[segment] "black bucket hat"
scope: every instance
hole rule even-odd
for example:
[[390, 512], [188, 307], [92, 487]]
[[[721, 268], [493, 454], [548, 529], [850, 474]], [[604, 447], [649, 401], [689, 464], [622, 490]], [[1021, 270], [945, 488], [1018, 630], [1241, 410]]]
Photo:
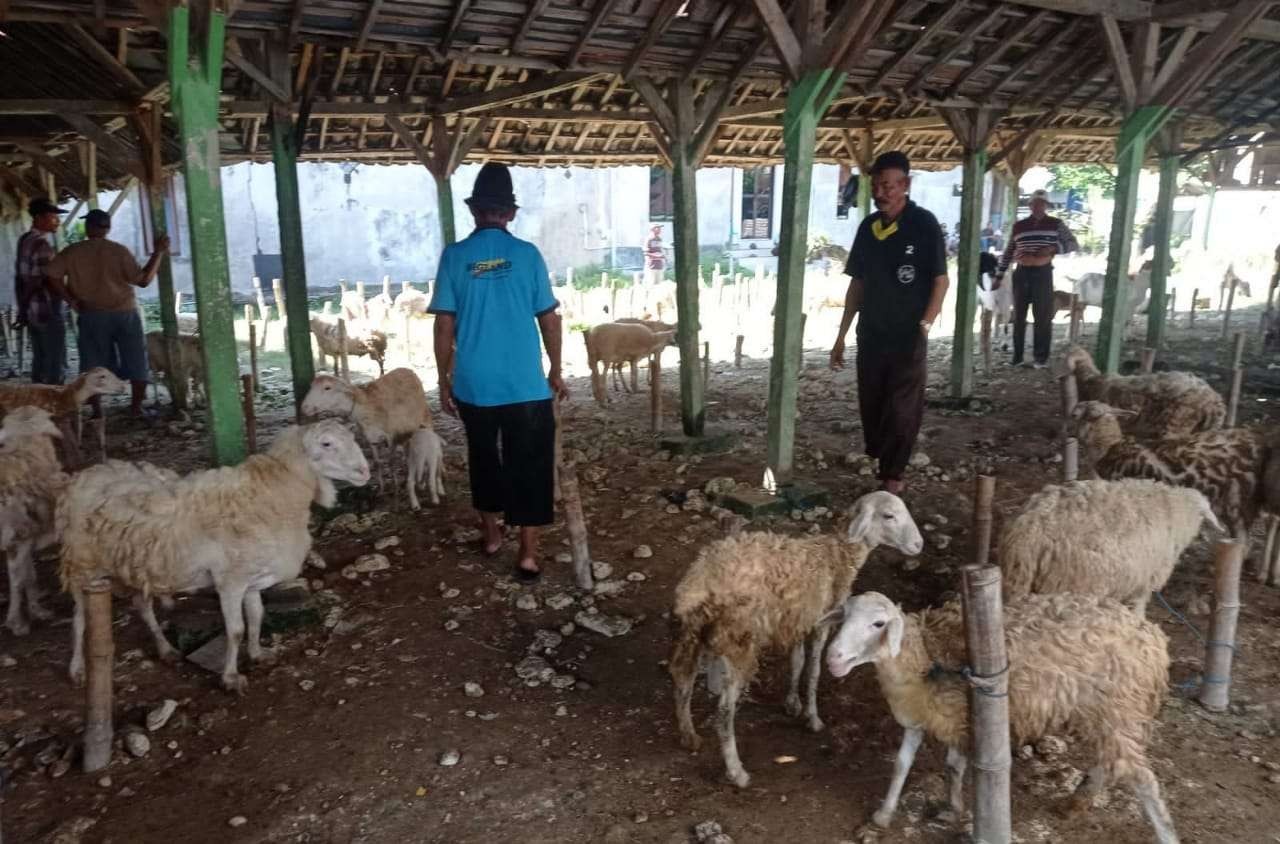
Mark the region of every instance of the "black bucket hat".
[[49, 213], [63, 214], [68, 213], [66, 209], [58, 207], [55, 203], [46, 198], [40, 197], [31, 200], [28, 206], [28, 212], [30, 216], [35, 217]]
[[468, 205], [474, 208], [518, 209], [509, 168], [503, 164], [490, 162], [482, 166], [473, 186], [471, 196], [465, 200]]

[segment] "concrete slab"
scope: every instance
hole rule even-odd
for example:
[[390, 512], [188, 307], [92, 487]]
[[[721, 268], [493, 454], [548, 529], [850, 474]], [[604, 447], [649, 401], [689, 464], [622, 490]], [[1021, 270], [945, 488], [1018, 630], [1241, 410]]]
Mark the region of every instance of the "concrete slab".
[[778, 496], [787, 502], [791, 509], [807, 510], [820, 506], [829, 506], [830, 498], [829, 491], [816, 484], [802, 481], [779, 487]]
[[787, 514], [794, 507], [787, 499], [756, 489], [747, 488], [736, 490], [720, 497], [719, 504], [729, 510], [752, 520], [763, 516]]
[[736, 442], [736, 436], [729, 432], [708, 430], [700, 437], [687, 437], [682, 434], [676, 434], [663, 437], [659, 442], [659, 447], [670, 454], [678, 456], [688, 456], [698, 454], [724, 453], [730, 450]]

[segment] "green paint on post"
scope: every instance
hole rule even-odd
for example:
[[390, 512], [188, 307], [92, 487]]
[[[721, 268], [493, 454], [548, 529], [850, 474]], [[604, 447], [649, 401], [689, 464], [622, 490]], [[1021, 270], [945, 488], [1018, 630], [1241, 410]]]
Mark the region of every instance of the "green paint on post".
[[860, 169], [857, 196], [857, 201], [859, 213], [859, 224], [870, 216], [872, 195], [871, 184], [871, 173], [863, 173]]
[[692, 91], [685, 91], [678, 95], [689, 100], [676, 103], [678, 137], [671, 140], [674, 211], [673, 218], [675, 281], [678, 322], [677, 335], [680, 356], [679, 371], [682, 431], [688, 437], [703, 436], [705, 423], [705, 386], [702, 374], [699, 335], [699, 243], [697, 225], [696, 163], [692, 159], [693, 118]]
[[1139, 180], [1148, 142], [1174, 110], [1163, 106], [1147, 106], [1135, 110], [1124, 122], [1117, 144], [1117, 173], [1114, 209], [1108, 255], [1102, 317], [1098, 332], [1099, 338], [1095, 361], [1104, 374], [1114, 374], [1118, 372], [1124, 329], [1123, 316], [1126, 311], [1128, 288], [1128, 271]]
[[1148, 324], [1146, 346], [1157, 350], [1163, 346], [1166, 325], [1167, 303], [1166, 298], [1167, 280], [1171, 266], [1170, 242], [1172, 231], [1173, 203], [1177, 188], [1177, 173], [1181, 162], [1176, 154], [1161, 157], [1159, 189], [1155, 215], [1154, 251], [1150, 282], [1150, 297], [1148, 307]]
[[214, 460], [219, 466], [240, 463], [246, 452], [244, 423], [240, 398], [239, 366], [235, 336], [220, 177], [219, 131], [218, 112], [226, 16], [210, 11], [203, 43], [190, 53], [189, 9], [180, 5], [169, 10], [168, 66], [173, 109], [184, 153], [183, 167], [189, 216], [195, 294], [204, 357]]
[[450, 177], [433, 174], [436, 186], [438, 210], [440, 221], [443, 243], [447, 246], [456, 242], [456, 233], [453, 197]]
[[[176, 311], [176, 299], [169, 255], [166, 253], [161, 259], [158, 272], [158, 292], [161, 324], [170, 360], [177, 354], [178, 330]], [[154, 239], [168, 234], [168, 228], [165, 207], [165, 180], [147, 186], [151, 222]], [[167, 385], [175, 408], [187, 409], [187, 379], [179, 376], [175, 367], [170, 366], [166, 374]]]
[[808, 71], [788, 90], [783, 131], [785, 157], [773, 349], [770, 372], [767, 433], [767, 460], [778, 485], [790, 483], [792, 478], [798, 371], [801, 349], [801, 322], [809, 208], [818, 113], [814, 106], [820, 92], [833, 72], [829, 69]]
[[954, 341], [951, 362], [950, 393], [953, 398], [969, 398], [973, 393], [974, 349], [974, 337], [973, 326], [977, 302], [983, 189], [987, 155], [985, 149], [965, 150], [963, 172]]
[[303, 239], [298, 189], [296, 134], [286, 106], [274, 110], [270, 123], [282, 260], [282, 279], [287, 320], [288, 342], [295, 403], [295, 409], [299, 409], [314, 377], [314, 364], [311, 343]]

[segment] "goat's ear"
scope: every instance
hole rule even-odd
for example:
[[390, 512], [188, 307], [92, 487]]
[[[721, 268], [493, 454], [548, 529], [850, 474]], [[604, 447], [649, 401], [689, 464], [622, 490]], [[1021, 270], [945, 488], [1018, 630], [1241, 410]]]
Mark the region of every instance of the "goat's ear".
[[852, 514], [852, 518], [846, 532], [846, 540], [850, 542], [859, 542], [865, 539], [870, 531], [872, 525], [874, 514], [873, 508], [866, 506], [855, 508]]
[[1124, 418], [1136, 418], [1139, 414], [1137, 411], [1125, 409], [1114, 409], [1113, 412], [1117, 417]]
[[905, 625], [900, 609], [888, 622], [883, 638], [884, 642], [889, 649], [890, 657], [895, 658], [900, 655]]
[[818, 621], [818, 626], [837, 625], [842, 624], [845, 618], [845, 607], [842, 602], [833, 608], [827, 611]]

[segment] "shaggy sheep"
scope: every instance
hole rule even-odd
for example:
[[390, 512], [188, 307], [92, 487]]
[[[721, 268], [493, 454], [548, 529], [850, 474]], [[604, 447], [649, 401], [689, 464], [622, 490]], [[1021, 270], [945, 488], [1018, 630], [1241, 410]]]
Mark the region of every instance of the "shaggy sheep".
[[823, 729], [816, 704], [821, 651], [829, 628], [820, 618], [844, 599], [870, 552], [882, 544], [912, 555], [920, 552], [924, 540], [902, 501], [888, 492], [874, 492], [859, 499], [850, 510], [850, 522], [845, 536], [785, 537], [770, 533], [748, 533], [719, 540], [705, 547], [676, 587], [674, 614], [680, 624], [669, 666], [675, 687], [675, 714], [683, 746], [694, 751], [701, 745], [690, 712], [691, 693], [699, 664], [705, 655], [709, 660], [708, 689], [719, 696], [717, 730], [729, 780], [743, 788], [750, 780], [738, 756], [733, 721], [739, 695], [754, 677], [759, 652], [767, 647], [791, 650], [791, 674], [786, 709], [793, 717], [802, 714], [798, 683], [806, 662], [804, 642], [808, 640], [807, 698], [803, 711], [811, 731]]
[[1141, 617], [1151, 592], [1162, 589], [1184, 549], [1197, 537], [1204, 520], [1217, 530], [1223, 530], [1202, 493], [1145, 480], [1130, 479], [1114, 481], [1085, 481], [1059, 486], [1048, 486], [1030, 498], [1018, 514], [1004, 524], [998, 547], [1006, 601], [1032, 593], [1073, 593], [1108, 597], [1130, 604]]
[[[1031, 595], [1004, 605], [1004, 624], [1008, 651], [1009, 725], [1018, 746], [1064, 728], [1091, 749], [1095, 762], [1073, 795], [1072, 809], [1086, 810], [1109, 779], [1132, 786], [1161, 844], [1174, 844], [1178, 838], [1145, 751], [1149, 733], [1167, 691], [1169, 658], [1165, 633], [1116, 602], [1090, 595]], [[872, 821], [881, 828], [889, 826], [918, 748], [926, 734], [946, 745], [950, 804], [957, 817], [962, 814], [962, 782], [970, 746], [969, 683], [961, 676], [967, 657], [960, 602], [906, 616], [884, 595], [872, 592], [850, 598], [829, 619], [841, 623], [827, 650], [827, 667], [834, 677], [844, 677], [857, 665], [874, 662], [880, 686], [895, 719], [905, 730], [888, 793]]]
[[445, 494], [443, 479], [444, 475], [443, 442], [442, 438], [430, 428], [421, 428], [411, 436], [407, 448], [408, 494], [412, 510], [420, 510], [420, 504], [416, 494], [417, 488], [425, 482], [432, 505], [438, 505], [440, 496]]
[[[387, 460], [393, 457], [396, 447], [407, 443], [420, 428], [432, 428], [431, 415], [423, 386], [416, 373], [406, 368], [398, 368], [365, 385], [354, 385], [334, 376], [317, 375], [301, 406], [301, 413], [305, 416], [332, 414], [352, 419], [370, 445], [382, 490], [386, 489], [384, 473]], [[392, 454], [384, 458], [380, 449], [384, 444], [390, 447]], [[412, 502], [417, 496], [411, 490], [409, 497]]]
[[177, 340], [177, 349], [178, 363], [176, 369], [171, 368], [167, 345], [162, 331], [147, 332], [146, 339], [147, 353], [151, 368], [156, 373], [174, 374], [177, 378], [185, 380], [191, 387], [193, 399], [198, 392], [203, 396], [205, 380], [202, 341], [199, 335], [191, 334], [179, 334]]
[[48, 411], [32, 407], [21, 407], [8, 414], [0, 428], [0, 547], [7, 556], [10, 597], [5, 625], [17, 636], [29, 633], [29, 622], [22, 611], [25, 598], [27, 616], [42, 621], [52, 616], [39, 605], [39, 593], [33, 559], [35, 552], [50, 546], [56, 541], [53, 525], [54, 508], [58, 497], [66, 486], [69, 477], [62, 470], [53, 442], [61, 433], [51, 420]]
[[1075, 375], [1080, 401], [1103, 401], [1114, 407], [1138, 413], [1124, 428], [1130, 432], [1153, 436], [1180, 435], [1213, 430], [1221, 427], [1226, 417], [1226, 407], [1221, 395], [1203, 380], [1189, 373], [1170, 372], [1124, 376], [1102, 374], [1095, 365], [1088, 351], [1074, 344], [1066, 350], [1063, 362], [1064, 371]]
[[110, 461], [75, 476], [57, 507], [56, 526], [63, 543], [60, 570], [62, 585], [75, 599], [71, 677], [76, 684], [83, 681], [84, 588], [102, 576], [135, 594], [135, 604], [154, 638], [161, 659], [176, 655], [159, 628], [151, 604], [152, 596], [175, 594], [212, 586], [219, 594], [227, 639], [226, 660], [222, 677], [224, 688], [241, 694], [248, 685], [237, 667], [242, 638], [252, 661], [268, 656], [261, 646], [262, 590], [297, 576], [312, 545], [308, 525], [312, 502], [331, 508], [336, 501], [335, 480], [362, 486], [369, 481], [369, 467], [352, 434], [338, 421], [329, 420], [307, 427], [288, 427], [265, 454], [253, 454], [238, 466], [197, 472], [180, 479], [149, 465]]
[[[606, 404], [605, 380], [612, 366], [630, 362], [634, 368], [638, 359], [657, 353], [667, 346], [674, 336], [674, 332], [652, 332], [643, 324], [632, 324], [604, 323], [583, 332], [587, 350], [588, 365], [591, 371], [593, 394], [599, 404]], [[598, 372], [597, 364], [604, 364], [604, 372]]]
[[1262, 482], [1269, 451], [1262, 434], [1249, 429], [1239, 428], [1203, 432], [1179, 437], [1167, 437], [1146, 444], [1121, 432], [1119, 417], [1134, 412], [1115, 409], [1096, 400], [1078, 403], [1073, 413], [1074, 434], [1101, 479], [1145, 478], [1180, 487], [1190, 487], [1203, 493], [1228, 531], [1247, 547], [1250, 529], [1259, 511], [1280, 512], [1280, 490], [1268, 489]]
[[[384, 332], [370, 328], [358, 322], [346, 322], [344, 326], [346, 333], [346, 353], [350, 356], [368, 356], [378, 364], [380, 376], [385, 373], [384, 364], [388, 341], [387, 336]], [[313, 314], [310, 319], [310, 326], [322, 356], [329, 356], [333, 358], [333, 371], [338, 372], [338, 359], [342, 347], [339, 341], [338, 327], [336, 323], [327, 321], [324, 317]]]
[[[16, 384], [0, 384], [0, 414], [6, 414], [19, 407], [29, 406], [42, 408], [61, 423], [70, 420], [75, 427], [62, 427], [65, 441], [71, 454], [78, 454], [80, 446], [81, 407], [90, 399], [96, 396], [125, 392], [128, 384], [103, 367], [97, 367], [81, 374], [66, 385]], [[105, 459], [105, 417], [97, 422], [100, 451]], [[68, 465], [75, 461], [69, 460]]]

